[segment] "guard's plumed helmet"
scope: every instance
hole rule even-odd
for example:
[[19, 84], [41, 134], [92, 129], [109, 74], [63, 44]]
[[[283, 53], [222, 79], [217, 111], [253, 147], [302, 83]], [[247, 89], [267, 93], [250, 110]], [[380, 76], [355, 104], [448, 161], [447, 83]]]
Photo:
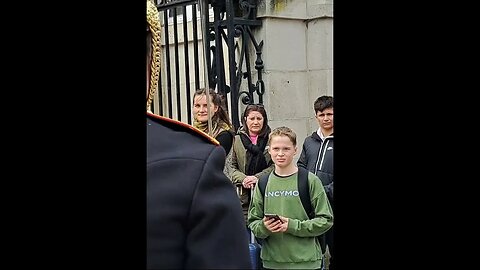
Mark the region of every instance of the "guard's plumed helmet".
[[159, 19], [159, 14], [158, 10], [156, 6], [153, 2], [153, 0], [146, 0], [147, 8], [147, 42], [147, 88], [148, 92], [146, 105], [147, 111], [151, 112], [151, 104], [153, 100], [154, 95], [158, 88], [158, 84], [160, 68], [160, 49], [161, 27]]

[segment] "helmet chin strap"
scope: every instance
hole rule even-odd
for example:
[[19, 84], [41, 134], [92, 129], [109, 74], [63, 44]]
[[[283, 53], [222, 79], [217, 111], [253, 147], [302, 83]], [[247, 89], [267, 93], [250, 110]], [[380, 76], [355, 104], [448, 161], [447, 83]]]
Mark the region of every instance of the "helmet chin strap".
[[161, 55], [160, 50], [161, 27], [159, 19], [159, 14], [158, 10], [152, 0], [147, 0], [147, 20], [151, 34], [151, 60], [150, 71], [149, 90], [146, 105], [147, 112], [152, 113], [151, 109], [151, 105], [155, 94], [158, 88], [158, 84], [160, 69]]

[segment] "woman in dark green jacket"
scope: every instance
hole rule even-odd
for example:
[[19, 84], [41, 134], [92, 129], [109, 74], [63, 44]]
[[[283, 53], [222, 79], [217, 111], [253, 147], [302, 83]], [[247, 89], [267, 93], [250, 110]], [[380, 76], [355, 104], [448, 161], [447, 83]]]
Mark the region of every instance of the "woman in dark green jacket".
[[235, 137], [232, 152], [232, 161], [230, 170], [232, 183], [237, 187], [237, 191], [242, 205], [243, 212], [246, 220], [247, 222], [248, 210], [251, 199], [251, 191], [261, 176], [268, 174], [273, 170], [274, 166], [267, 148], [268, 136], [271, 130], [268, 124], [268, 120], [266, 112], [262, 104], [251, 104], [246, 107], [241, 120], [243, 125], [240, 127]]

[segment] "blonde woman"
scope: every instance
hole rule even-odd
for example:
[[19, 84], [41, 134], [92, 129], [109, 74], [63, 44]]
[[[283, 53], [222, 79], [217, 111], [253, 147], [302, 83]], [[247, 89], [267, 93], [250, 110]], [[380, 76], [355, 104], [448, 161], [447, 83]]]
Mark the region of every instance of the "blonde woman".
[[[232, 147], [234, 136], [234, 129], [227, 113], [224, 109], [222, 105], [223, 104], [221, 96], [212, 89], [210, 89], [208, 94], [211, 101], [207, 102], [207, 95], [205, 87], [196, 91], [193, 97], [193, 109], [194, 119], [193, 126], [210, 135], [216, 139], [224, 149], [227, 155], [228, 155]], [[208, 105], [210, 105], [210, 112], [212, 116], [212, 130], [210, 134], [208, 127]]]

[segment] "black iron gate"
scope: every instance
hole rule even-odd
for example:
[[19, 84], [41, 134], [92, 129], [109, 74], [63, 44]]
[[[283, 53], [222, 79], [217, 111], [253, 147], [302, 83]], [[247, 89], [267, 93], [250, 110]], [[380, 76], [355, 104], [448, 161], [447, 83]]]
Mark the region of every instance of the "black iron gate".
[[[163, 38], [162, 54], [163, 58], [156, 97], [157, 102], [153, 103], [152, 110], [156, 113], [185, 122], [192, 124], [191, 101], [191, 95], [197, 89], [202, 87], [200, 77], [202, 73], [208, 80], [209, 86], [214, 89], [228, 101], [226, 106], [236, 130], [240, 125], [239, 114], [239, 107], [240, 101], [244, 104], [263, 103], [263, 96], [265, 88], [262, 78], [263, 67], [262, 52], [263, 41], [257, 42], [252, 31], [256, 27], [261, 26], [261, 21], [256, 18], [257, 0], [167, 0], [163, 1], [157, 0], [156, 5], [159, 11], [163, 25], [162, 40]], [[253, 67], [257, 72], [254, 79], [252, 65], [250, 58], [250, 45], [257, 55]], [[202, 33], [201, 20], [206, 22], [207, 33]], [[200, 13], [200, 5], [207, 7], [206, 12]], [[205, 54], [200, 53], [199, 46], [204, 46]], [[207, 64], [203, 65], [200, 60], [204, 59]], [[224, 59], [225, 47], [227, 59]], [[242, 88], [244, 80], [247, 84]], [[203, 37], [201, 43], [199, 37]]]

